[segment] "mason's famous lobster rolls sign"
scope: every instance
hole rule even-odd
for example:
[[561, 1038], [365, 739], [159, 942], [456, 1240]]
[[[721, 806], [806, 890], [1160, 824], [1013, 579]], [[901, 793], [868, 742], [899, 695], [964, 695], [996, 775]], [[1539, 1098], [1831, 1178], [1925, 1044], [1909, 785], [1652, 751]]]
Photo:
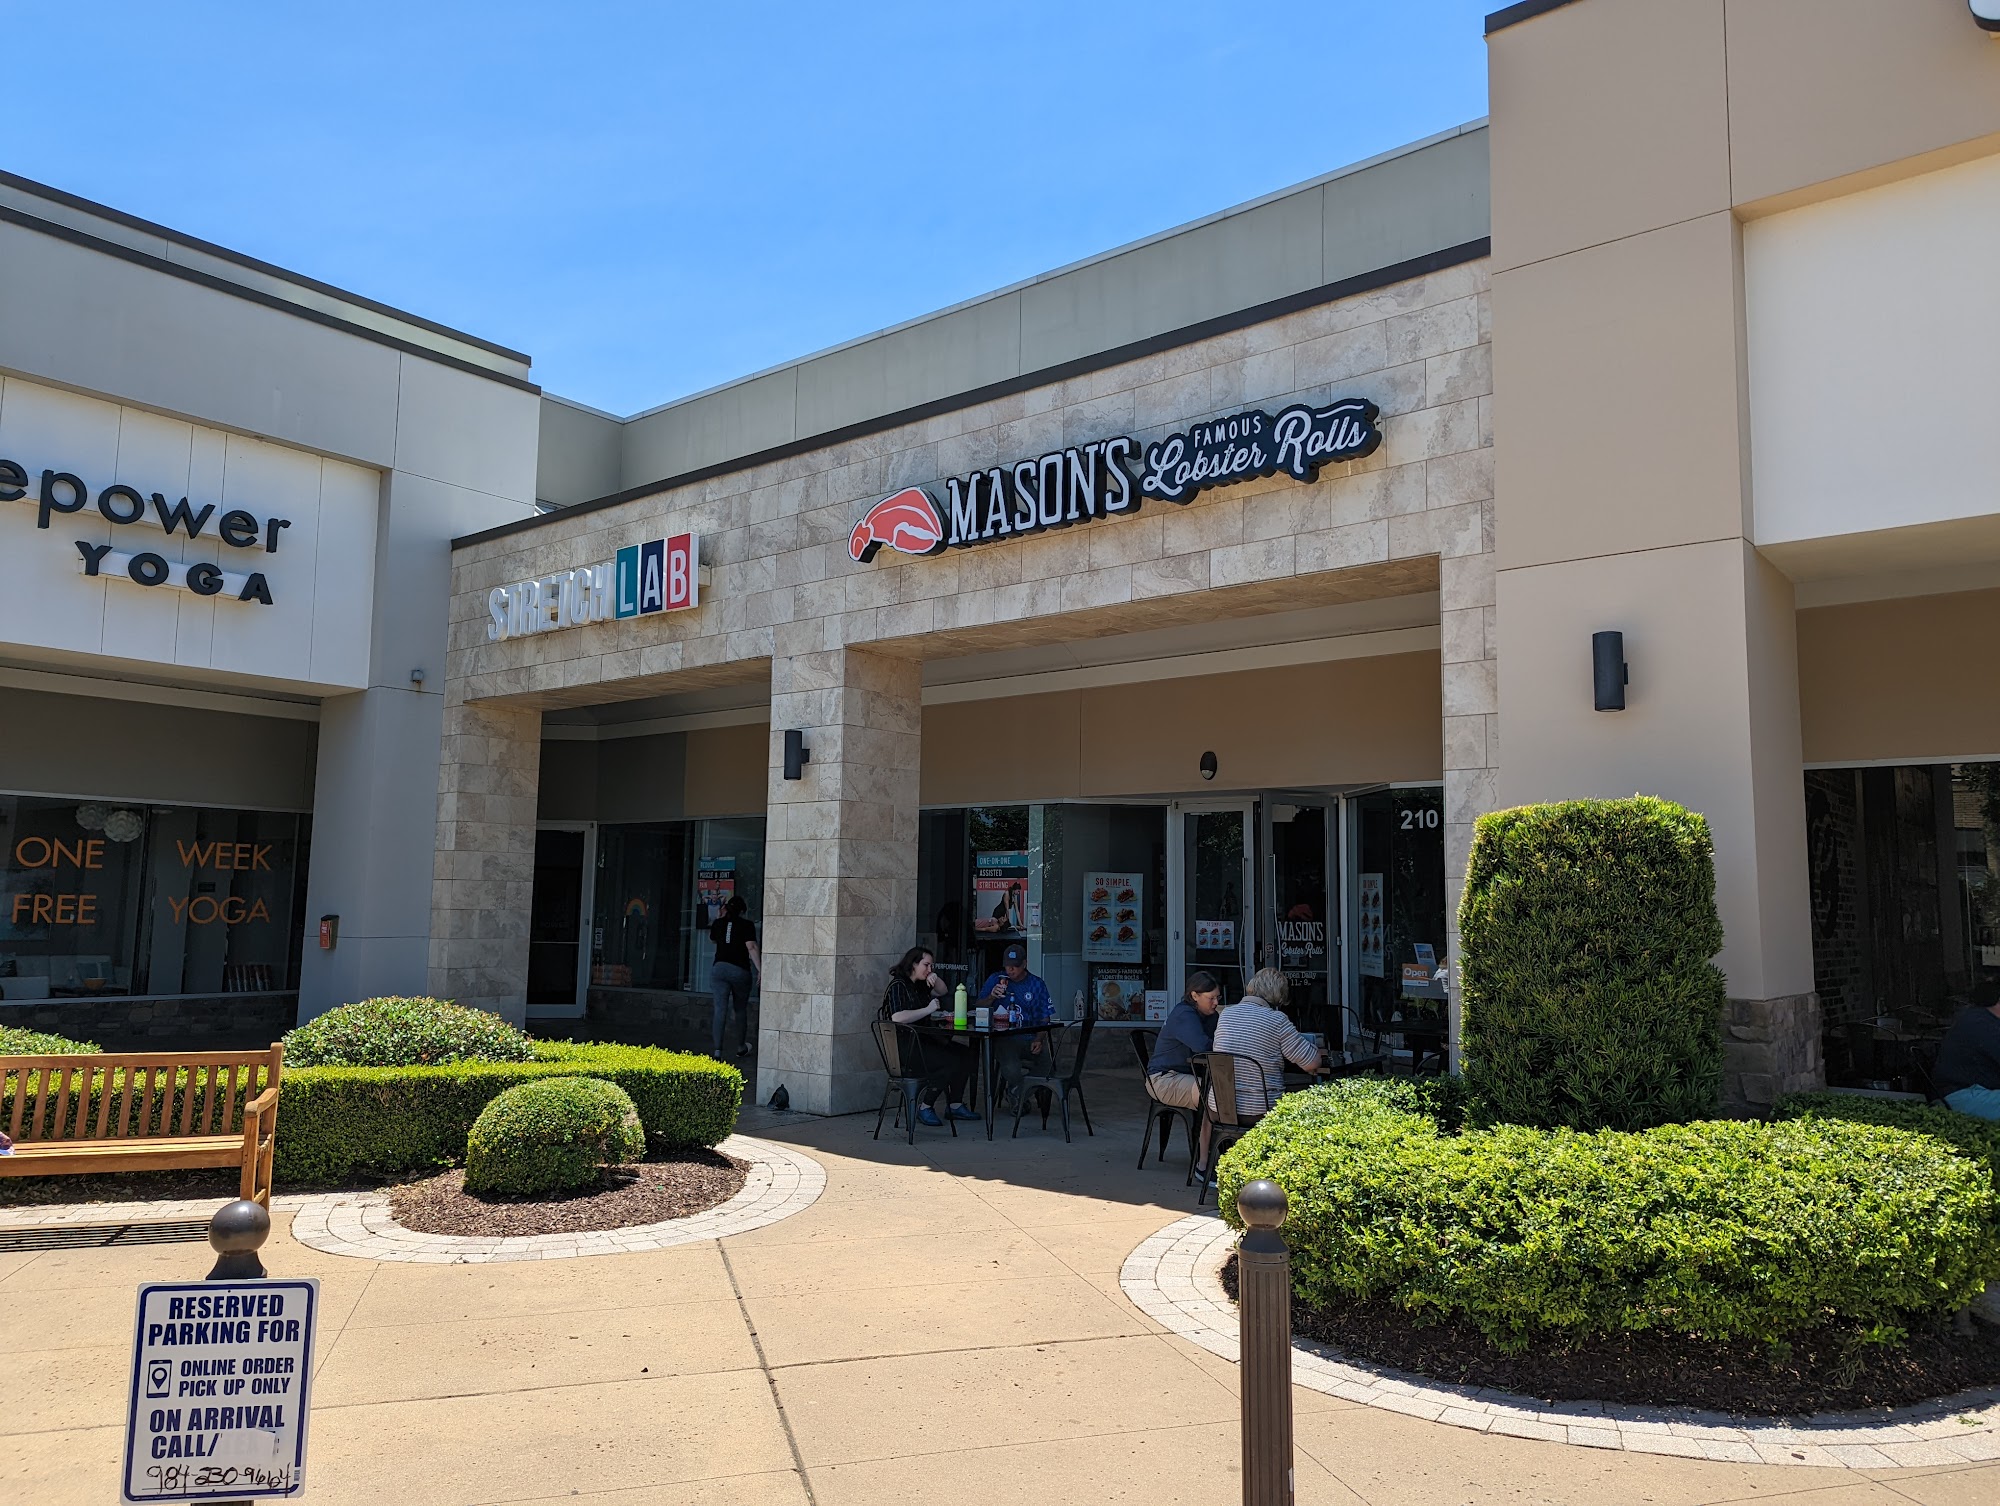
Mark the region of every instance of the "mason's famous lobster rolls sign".
[[865, 565], [884, 549], [919, 557], [1134, 512], [1145, 498], [1187, 504], [1202, 491], [1283, 473], [1304, 484], [1314, 482], [1322, 465], [1366, 458], [1382, 444], [1376, 404], [1350, 397], [1324, 407], [1296, 404], [1275, 415], [1253, 409], [1198, 424], [1144, 448], [1142, 464], [1137, 441], [1120, 436], [946, 479], [942, 504], [928, 486], [909, 486], [870, 505], [849, 536], [850, 559]]

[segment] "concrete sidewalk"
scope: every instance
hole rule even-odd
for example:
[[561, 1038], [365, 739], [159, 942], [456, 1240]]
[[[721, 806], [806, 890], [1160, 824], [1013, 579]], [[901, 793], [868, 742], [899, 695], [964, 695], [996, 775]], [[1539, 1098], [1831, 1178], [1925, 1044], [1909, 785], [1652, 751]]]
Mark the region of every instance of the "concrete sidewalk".
[[[307, 1497], [319, 1503], [662, 1502], [704, 1506], [835, 1506], [915, 1497], [962, 1506], [1131, 1502], [1224, 1506], [1238, 1499], [1235, 1367], [1161, 1331], [1121, 1296], [1117, 1271], [1134, 1245], [1193, 1207], [1180, 1159], [1136, 1173], [1135, 1084], [1107, 1074], [1094, 1084], [1095, 1139], [1024, 1125], [1020, 1141], [921, 1129], [917, 1146], [869, 1139], [873, 1116], [825, 1121], [749, 1111], [742, 1131], [802, 1148], [826, 1166], [829, 1186], [813, 1207], [781, 1223], [719, 1242], [636, 1255], [491, 1266], [385, 1265], [317, 1253], [275, 1232], [265, 1258], [274, 1275], [318, 1275], [325, 1301]], [[1484, 1436], [1297, 1390], [1297, 1501], [1318, 1503], [1716, 1503], [1759, 1499], [1813, 1506], [1982, 1506], [2000, 1498], [2000, 1466], [1862, 1472], [1702, 1463]], [[202, 1274], [206, 1248], [185, 1244], [0, 1256], [0, 1502], [113, 1503], [135, 1284]]]

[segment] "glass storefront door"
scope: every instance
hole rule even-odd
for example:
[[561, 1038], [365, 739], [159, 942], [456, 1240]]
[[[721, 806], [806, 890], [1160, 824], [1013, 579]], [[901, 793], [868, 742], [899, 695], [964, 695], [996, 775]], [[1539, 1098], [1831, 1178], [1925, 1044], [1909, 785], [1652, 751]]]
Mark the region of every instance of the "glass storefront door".
[[590, 886], [594, 873], [594, 828], [587, 824], [544, 825], [537, 829], [530, 919], [528, 973], [526, 1000], [530, 1013], [542, 1017], [577, 1017], [583, 1013], [587, 980], [587, 954], [582, 944], [584, 927], [590, 922]]
[[1287, 974], [1293, 1018], [1301, 1029], [1319, 1032], [1335, 1043], [1344, 1039], [1339, 1016], [1340, 995], [1335, 963], [1338, 887], [1335, 864], [1338, 802], [1325, 795], [1273, 793], [1261, 800], [1264, 889], [1260, 911], [1262, 938], [1258, 954], [1259, 966], [1277, 966]]
[[1176, 802], [1169, 808], [1169, 993], [1174, 999], [1183, 996], [1188, 975], [1198, 970], [1212, 974], [1222, 986], [1226, 1001], [1241, 998], [1243, 985], [1256, 966], [1255, 849], [1255, 801], [1234, 802]]

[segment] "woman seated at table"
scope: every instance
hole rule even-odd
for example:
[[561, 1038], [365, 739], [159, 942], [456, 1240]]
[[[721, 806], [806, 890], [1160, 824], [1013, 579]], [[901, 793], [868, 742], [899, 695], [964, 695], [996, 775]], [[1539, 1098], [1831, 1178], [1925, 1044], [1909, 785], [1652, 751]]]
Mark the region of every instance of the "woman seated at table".
[[1281, 1009], [1289, 997], [1288, 981], [1282, 970], [1267, 968], [1256, 972], [1245, 985], [1245, 998], [1223, 1010], [1216, 1021], [1212, 1050], [1252, 1058], [1264, 1069], [1261, 1075], [1238, 1063], [1234, 1088], [1239, 1118], [1257, 1117], [1268, 1111], [1282, 1087], [1284, 1063], [1288, 1061], [1308, 1072], [1318, 1072], [1322, 1060], [1316, 1045], [1302, 1036]]
[[1147, 1065], [1146, 1085], [1149, 1094], [1160, 1103], [1193, 1110], [1200, 1106], [1199, 1086], [1192, 1067], [1191, 1057], [1205, 1054], [1212, 1049], [1221, 1002], [1221, 986], [1204, 970], [1191, 973], [1186, 980], [1186, 997], [1167, 1015]]
[[934, 1127], [943, 1125], [934, 1105], [941, 1093], [947, 1093], [947, 1112], [952, 1119], [979, 1120], [980, 1114], [964, 1105], [963, 1096], [977, 1064], [977, 1050], [934, 1032], [921, 1039], [912, 1027], [946, 1013], [942, 1002], [948, 991], [946, 983], [933, 972], [934, 953], [920, 946], [911, 948], [892, 968], [878, 1017], [898, 1026], [898, 1046], [905, 1064], [922, 1063], [924, 1070], [924, 1087], [919, 1095], [918, 1122]]

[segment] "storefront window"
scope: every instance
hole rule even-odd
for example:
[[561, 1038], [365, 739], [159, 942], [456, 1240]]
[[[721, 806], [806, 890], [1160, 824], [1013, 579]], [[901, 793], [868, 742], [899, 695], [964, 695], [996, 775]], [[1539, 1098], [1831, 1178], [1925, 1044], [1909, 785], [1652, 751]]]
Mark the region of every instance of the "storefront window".
[[597, 987], [706, 991], [711, 950], [707, 938], [708, 927], [732, 895], [743, 897], [750, 918], [762, 928], [765, 820], [762, 816], [693, 821], [602, 826], [599, 830], [591, 984]]
[[941, 974], [974, 987], [998, 966], [1007, 942], [1020, 941], [1028, 948], [1030, 968], [1045, 980], [1061, 1014], [1072, 1017], [1081, 1001], [1104, 1021], [1144, 1020], [1150, 996], [1156, 1016], [1164, 1012], [1167, 985], [1165, 807], [1075, 803], [924, 811], [919, 825], [919, 943], [935, 950]]
[[298, 987], [303, 893], [310, 819], [305, 815], [0, 795], [0, 832], [6, 859], [0, 903], [0, 996], [8, 1000], [116, 995], [179, 995], [283, 991]]
[[1823, 1010], [1827, 1078], [1833, 1085], [1920, 1092], [1928, 1089], [1938, 1040], [1964, 1004], [2000, 1000], [2000, 762], [1811, 770], [1805, 781], [1815, 986]]
[[1357, 926], [1355, 947], [1362, 1028], [1371, 1033], [1398, 1032], [1413, 1049], [1441, 1051], [1446, 1032], [1446, 988], [1435, 976], [1447, 957], [1442, 791], [1430, 786], [1365, 794], [1354, 801], [1359, 824], [1356, 890], [1352, 908]]

